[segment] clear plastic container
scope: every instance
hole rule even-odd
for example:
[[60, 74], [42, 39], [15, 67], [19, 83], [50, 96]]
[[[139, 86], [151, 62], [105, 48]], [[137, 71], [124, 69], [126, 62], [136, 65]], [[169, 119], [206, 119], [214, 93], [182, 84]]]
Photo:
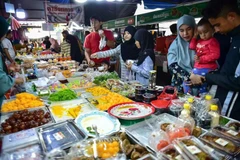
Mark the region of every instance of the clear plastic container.
[[236, 141], [238, 143], [240, 143], [240, 132], [238, 132], [229, 128], [221, 126], [217, 126], [212, 129], [213, 131], [213, 132], [226, 136], [227, 139], [228, 137], [228, 139]]
[[183, 107], [184, 101], [179, 99], [175, 99], [173, 100], [172, 100], [170, 105], [169, 108], [169, 109], [174, 116], [178, 117], [181, 113], [181, 112], [183, 109]]
[[27, 146], [17, 149], [16, 149], [10, 152], [3, 152], [3, 153], [0, 157], [1, 160], [42, 160], [44, 159], [44, 155], [42, 151], [41, 146], [38, 144], [34, 144], [32, 145]]
[[177, 145], [181, 148], [183, 148], [183, 151], [187, 154], [190, 159], [203, 160], [219, 160], [219, 158], [204, 147], [204, 145], [201, 141], [194, 137], [190, 136], [189, 137], [181, 138], [174, 142]]
[[69, 157], [70, 155], [72, 159], [77, 157], [80, 158], [95, 158], [116, 160], [119, 159], [126, 159], [126, 156], [123, 151], [122, 146], [122, 141], [117, 137], [104, 137], [102, 138], [97, 138], [86, 140], [82, 142], [78, 143], [74, 145], [70, 148]]
[[163, 159], [172, 160], [190, 160], [180, 147], [176, 146], [178, 145], [171, 145], [173, 144], [169, 145], [161, 150], [157, 154], [158, 159], [162, 159], [161, 160]]
[[224, 153], [228, 154], [232, 156], [238, 156], [240, 152], [240, 148], [239, 144], [237, 144], [232, 141], [225, 138], [224, 135], [219, 135], [208, 132], [207, 133], [201, 136], [200, 139], [207, 144], [212, 147], [218, 150], [219, 150]]

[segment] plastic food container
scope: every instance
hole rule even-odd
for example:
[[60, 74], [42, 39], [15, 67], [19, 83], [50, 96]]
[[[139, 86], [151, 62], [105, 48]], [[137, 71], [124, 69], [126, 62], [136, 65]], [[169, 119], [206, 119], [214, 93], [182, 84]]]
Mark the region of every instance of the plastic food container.
[[235, 121], [236, 122], [231, 121], [233, 122], [230, 122], [226, 125], [227, 127], [232, 129], [238, 132], [240, 131], [240, 123]]
[[157, 157], [160, 159], [175, 160], [175, 159], [177, 160], [181, 159], [179, 160], [183, 159], [186, 160], [190, 160], [184, 152], [176, 145], [175, 146], [171, 144], [172, 145], [169, 145], [161, 150], [157, 153]]
[[23, 147], [27, 145], [31, 145], [34, 144], [39, 143], [39, 139], [37, 133], [35, 129], [29, 129], [27, 130], [22, 131], [15, 133], [14, 133], [7, 135], [2, 138], [2, 151], [4, 152], [13, 151]]
[[240, 152], [240, 148], [239, 145], [230, 140], [229, 140], [222, 136], [218, 136], [217, 134], [210, 133], [208, 132], [204, 134], [205, 135], [200, 136], [200, 138], [203, 142], [216, 149], [217, 149], [222, 152], [232, 156], [238, 156]]
[[76, 143], [85, 139], [87, 137], [86, 136], [75, 124], [72, 120], [69, 120], [62, 122], [51, 125], [44, 127], [42, 127], [38, 129], [38, 133], [41, 143], [44, 152], [49, 152], [53, 150], [58, 148], [62, 149], [66, 149], [70, 147], [72, 145]]
[[135, 94], [137, 94], [141, 95], [145, 93], [145, 88], [143, 86], [139, 85], [135, 87]]
[[126, 159], [126, 155], [124, 153], [122, 148], [122, 144], [121, 140], [117, 137], [106, 137], [102, 138], [96, 138], [83, 141], [82, 142], [75, 145], [70, 148], [70, 152], [69, 155], [71, 155], [71, 158], [80, 157], [92, 158], [109, 159]]
[[196, 138], [191, 136], [188, 137], [182, 138], [181, 138], [175, 141], [175, 145], [177, 145], [181, 148], [183, 148], [183, 150], [187, 155], [190, 159], [203, 160], [201, 159], [208, 160], [218, 160], [219, 158], [215, 155], [209, 151], [205, 148], [203, 143]]
[[21, 148], [15, 149], [12, 151], [8, 152], [4, 152], [2, 156], [0, 158], [2, 160], [42, 160], [44, 159], [44, 155], [42, 151], [41, 146], [38, 144], [32, 144], [34, 145], [25, 146]]
[[143, 102], [148, 103], [149, 103], [154, 100], [156, 99], [156, 95], [151, 93], [146, 93], [144, 94], [143, 95]]
[[226, 138], [230, 138], [230, 140], [233, 140], [237, 142], [238, 143], [240, 143], [240, 133], [229, 128], [221, 126], [217, 126], [215, 127], [211, 130], [214, 130], [212, 131], [218, 134], [220, 134], [226, 136]]
[[124, 132], [120, 132], [116, 135], [121, 139], [122, 143], [122, 145], [124, 152], [126, 155], [128, 159], [138, 159], [138, 158], [140, 159], [144, 157], [149, 153], [145, 147], [144, 147], [140, 144], [133, 138], [129, 135]]
[[152, 115], [152, 118], [146, 120], [130, 126], [128, 127], [126, 127], [126, 133], [135, 139], [136, 139], [136, 141], [142, 145], [147, 148], [154, 153], [156, 153], [154, 148], [153, 148], [149, 145], [149, 141], [148, 137], [150, 136], [153, 131], [152, 127], [153, 128], [157, 130], [161, 130], [164, 125], [164, 127], [170, 124], [173, 124], [177, 126], [183, 126], [183, 123], [177, 118], [171, 115], [165, 113], [158, 116], [156, 116]]
[[173, 100], [172, 100], [170, 104], [169, 109], [172, 114], [177, 117], [181, 114], [181, 112], [183, 109], [184, 101], [179, 99], [175, 99]]

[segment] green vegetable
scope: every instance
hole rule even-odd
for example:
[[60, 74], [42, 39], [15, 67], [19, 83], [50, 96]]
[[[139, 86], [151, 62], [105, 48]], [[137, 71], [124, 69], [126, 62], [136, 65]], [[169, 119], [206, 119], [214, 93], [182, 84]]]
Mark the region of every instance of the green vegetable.
[[113, 73], [110, 73], [102, 75], [95, 77], [93, 83], [97, 84], [95, 85], [105, 86], [106, 85], [106, 81], [109, 79], [119, 79], [119, 77], [117, 73], [115, 72], [111, 72]]
[[49, 100], [52, 101], [62, 101], [75, 99], [77, 98], [77, 94], [73, 91], [69, 89], [65, 89], [54, 93], [50, 95]]
[[96, 134], [94, 130], [93, 131], [92, 127], [88, 127], [86, 128], [90, 134], [94, 134], [95, 135]]

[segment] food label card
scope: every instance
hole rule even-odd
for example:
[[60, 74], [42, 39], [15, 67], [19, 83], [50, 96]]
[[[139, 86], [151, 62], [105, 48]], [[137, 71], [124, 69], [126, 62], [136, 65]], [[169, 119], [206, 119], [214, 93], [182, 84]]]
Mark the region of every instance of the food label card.
[[192, 154], [196, 154], [202, 152], [198, 147], [194, 146], [188, 146], [187, 148]]
[[62, 132], [58, 132], [53, 134], [54, 138], [58, 141], [66, 137], [64, 135]]
[[226, 132], [234, 136], [238, 135], [238, 132], [231, 130], [230, 130]]
[[228, 143], [229, 142], [221, 138], [220, 138], [215, 141], [215, 142], [220, 145], [224, 147], [224, 145], [225, 147]]

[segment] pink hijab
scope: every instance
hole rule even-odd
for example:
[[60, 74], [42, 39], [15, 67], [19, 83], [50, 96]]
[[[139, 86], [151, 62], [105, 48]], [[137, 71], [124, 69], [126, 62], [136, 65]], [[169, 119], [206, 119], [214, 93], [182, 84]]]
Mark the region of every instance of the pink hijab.
[[49, 40], [51, 44], [50, 48], [52, 48], [56, 50], [58, 50], [60, 47], [57, 41], [58, 40], [56, 40], [52, 38], [49, 39]]

